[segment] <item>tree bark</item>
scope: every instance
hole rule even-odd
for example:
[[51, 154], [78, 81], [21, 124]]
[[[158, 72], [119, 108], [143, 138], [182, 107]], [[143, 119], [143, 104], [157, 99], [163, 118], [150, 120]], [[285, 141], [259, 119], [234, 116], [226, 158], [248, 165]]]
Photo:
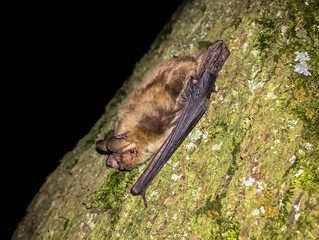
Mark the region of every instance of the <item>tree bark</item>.
[[[11, 239], [214, 239], [319, 239], [319, 208], [318, 204], [319, 174], [319, 149], [318, 145], [319, 127], [319, 73], [319, 4], [317, 0], [249, 1], [219, 0], [213, 1], [193, 0], [182, 4], [155, 40], [148, 53], [138, 62], [132, 75], [106, 107], [105, 113], [86, 136], [80, 140], [75, 149], [64, 156], [56, 170], [49, 176], [27, 209], [27, 214], [17, 227]], [[146, 165], [141, 166], [130, 172], [125, 172], [105, 168], [106, 156], [95, 152], [95, 142], [111, 134], [117, 111], [145, 73], [157, 64], [178, 55], [186, 55], [218, 40], [223, 40], [228, 46], [231, 54], [220, 73], [216, 83], [218, 92], [211, 97], [212, 102], [207, 112], [154, 180], [146, 195], [149, 207], [144, 207], [142, 198], [130, 195], [130, 189]]]

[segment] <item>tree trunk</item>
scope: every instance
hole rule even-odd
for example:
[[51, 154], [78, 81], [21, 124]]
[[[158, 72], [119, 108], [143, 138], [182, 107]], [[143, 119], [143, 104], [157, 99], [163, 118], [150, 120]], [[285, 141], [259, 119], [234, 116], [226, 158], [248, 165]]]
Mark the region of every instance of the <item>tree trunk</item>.
[[[319, 82], [319, 2], [315, 0], [251, 1], [218, 0], [213, 1], [187, 1], [179, 8], [170, 21], [159, 34], [149, 51], [138, 63], [132, 75], [106, 107], [105, 113], [92, 129], [77, 145], [75, 149], [64, 156], [60, 165], [47, 179], [27, 209], [27, 214], [17, 227], [12, 239], [215, 239], [319, 239], [319, 207], [318, 203], [319, 175], [319, 149], [318, 145], [319, 127]], [[217, 79], [217, 93], [212, 95], [210, 108], [152, 183], [147, 192], [148, 209], [144, 207], [142, 198], [130, 195], [130, 189], [147, 165], [141, 166], [129, 172], [105, 168], [106, 155], [96, 153], [95, 142], [111, 134], [118, 109], [140, 80], [144, 73], [159, 63], [178, 55], [187, 55], [218, 40], [224, 40], [231, 53]]]

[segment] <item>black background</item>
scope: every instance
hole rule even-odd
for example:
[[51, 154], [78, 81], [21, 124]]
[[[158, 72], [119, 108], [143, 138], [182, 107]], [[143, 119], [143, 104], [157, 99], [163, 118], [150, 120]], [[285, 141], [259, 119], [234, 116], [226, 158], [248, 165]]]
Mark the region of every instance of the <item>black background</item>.
[[67, 151], [71, 151], [79, 139], [87, 133], [104, 112], [104, 108], [115, 92], [132, 73], [135, 64], [147, 51], [158, 33], [168, 21], [182, 1], [126, 1], [86, 1], [66, 0], [64, 1], [20, 2], [6, 1], [2, 4], [1, 11], [2, 25], [1, 30], [2, 48], [1, 97], [2, 142], [1, 157], [1, 206], [5, 211], [2, 227], [6, 229], [8, 236], [2, 234], [3, 239], [9, 239], [15, 228], [26, 212], [26, 208], [45, 180], [46, 176], [57, 167], [61, 158]]

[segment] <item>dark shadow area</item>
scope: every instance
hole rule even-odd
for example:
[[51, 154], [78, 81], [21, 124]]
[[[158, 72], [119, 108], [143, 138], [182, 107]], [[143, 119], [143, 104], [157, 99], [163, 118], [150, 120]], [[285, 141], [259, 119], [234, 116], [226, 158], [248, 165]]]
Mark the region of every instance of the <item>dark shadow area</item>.
[[5, 235], [2, 239], [8, 239], [26, 213], [27, 207], [49, 174], [59, 165], [59, 161], [65, 153], [72, 150], [76, 144], [91, 128], [104, 112], [105, 105], [113, 96], [115, 92], [131, 74], [136, 63], [148, 50], [151, 44], [182, 1], [133, 1], [129, 3], [118, 1], [87, 1], [19, 2], [5, 1], [2, 5], [1, 13], [3, 20], [3, 28], [1, 29], [3, 54], [1, 98], [2, 139], [1, 170], [2, 189], [1, 194], [1, 205], [5, 210]]

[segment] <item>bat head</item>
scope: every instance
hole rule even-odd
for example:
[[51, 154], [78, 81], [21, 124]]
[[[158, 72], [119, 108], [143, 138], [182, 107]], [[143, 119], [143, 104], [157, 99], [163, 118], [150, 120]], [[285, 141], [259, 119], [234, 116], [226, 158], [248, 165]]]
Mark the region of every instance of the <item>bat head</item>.
[[117, 136], [112, 136], [104, 140], [99, 140], [96, 144], [96, 146], [99, 150], [104, 151], [111, 152], [106, 162], [106, 165], [113, 168], [118, 168], [122, 170], [130, 170], [134, 168], [138, 163], [138, 154], [135, 143], [129, 139], [129, 133], [125, 133]]

